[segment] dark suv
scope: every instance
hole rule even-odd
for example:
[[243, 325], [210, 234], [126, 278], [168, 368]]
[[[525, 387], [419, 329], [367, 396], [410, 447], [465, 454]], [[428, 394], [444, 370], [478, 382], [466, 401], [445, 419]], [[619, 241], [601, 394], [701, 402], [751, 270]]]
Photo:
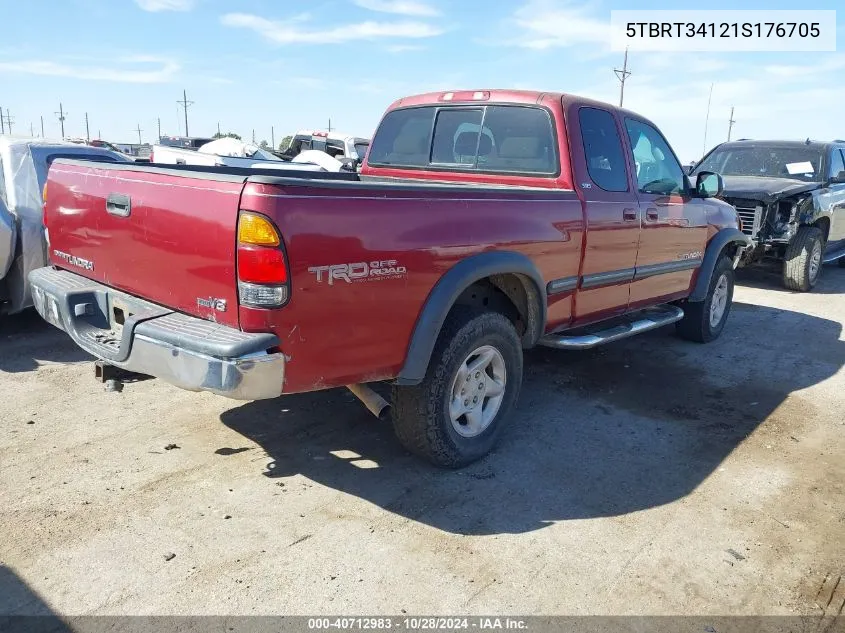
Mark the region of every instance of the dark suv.
[[739, 140], [718, 145], [697, 164], [692, 173], [707, 171], [722, 174], [725, 184], [724, 199], [736, 208], [742, 223], [742, 230], [753, 239], [754, 247], [746, 251], [741, 264], [748, 265], [770, 257], [783, 262], [783, 284], [790, 290], [809, 291], [814, 287], [820, 275], [823, 263], [838, 260], [839, 265], [845, 267], [845, 141], [824, 142], [802, 141], [769, 141]]

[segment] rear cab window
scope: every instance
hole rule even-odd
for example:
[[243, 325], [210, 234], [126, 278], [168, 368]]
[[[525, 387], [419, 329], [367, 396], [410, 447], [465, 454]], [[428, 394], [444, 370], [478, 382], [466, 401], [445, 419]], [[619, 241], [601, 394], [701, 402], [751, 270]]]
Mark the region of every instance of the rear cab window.
[[412, 168], [439, 171], [463, 171], [553, 177], [559, 175], [559, 164], [554, 130], [550, 113], [542, 107], [509, 105], [457, 106], [425, 106], [394, 110], [386, 115], [379, 128], [370, 148], [368, 159], [369, 165], [396, 168]]

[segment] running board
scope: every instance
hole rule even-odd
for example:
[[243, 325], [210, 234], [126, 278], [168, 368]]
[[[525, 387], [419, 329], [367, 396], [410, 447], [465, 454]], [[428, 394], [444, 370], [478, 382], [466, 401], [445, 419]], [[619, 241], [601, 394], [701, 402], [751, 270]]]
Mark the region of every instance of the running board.
[[830, 263], [835, 262], [841, 258], [845, 257], [845, 247], [833, 253], [827, 255], [823, 257], [823, 263], [827, 264]]
[[623, 317], [626, 322], [580, 335], [568, 334], [549, 334], [540, 339], [539, 344], [545, 346], [558, 349], [581, 350], [592, 348], [665, 326], [681, 320], [685, 314], [681, 308], [669, 305], [663, 305], [632, 313]]

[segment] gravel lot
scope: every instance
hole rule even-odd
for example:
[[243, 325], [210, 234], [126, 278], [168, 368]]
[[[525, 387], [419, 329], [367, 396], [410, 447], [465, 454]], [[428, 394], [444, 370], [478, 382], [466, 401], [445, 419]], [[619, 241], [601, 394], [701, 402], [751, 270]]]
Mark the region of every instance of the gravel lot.
[[733, 311], [722, 339], [705, 347], [674, 338], [671, 328], [586, 353], [531, 351], [518, 413], [496, 454], [460, 472], [437, 471], [402, 452], [388, 427], [379, 423], [347, 392], [339, 390], [246, 404], [178, 390], [154, 379], [125, 385], [123, 393], [108, 393], [93, 378], [92, 362], [67, 337], [30, 313], [0, 320], [0, 614], [398, 614], [402, 613], [533, 614], [835, 614], [845, 599], [845, 486], [845, 270], [830, 266], [812, 295], [788, 294], [769, 273], [742, 273]]

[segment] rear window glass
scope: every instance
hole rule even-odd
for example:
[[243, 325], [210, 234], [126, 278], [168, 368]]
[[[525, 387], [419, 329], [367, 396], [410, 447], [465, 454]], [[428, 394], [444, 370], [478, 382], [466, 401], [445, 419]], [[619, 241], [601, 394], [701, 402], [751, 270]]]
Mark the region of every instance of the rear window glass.
[[521, 173], [555, 175], [559, 171], [551, 118], [547, 111], [542, 108], [515, 106], [459, 107], [442, 107], [432, 106], [392, 111], [385, 117], [372, 144], [368, 160], [371, 165], [471, 170], [499, 173]]

